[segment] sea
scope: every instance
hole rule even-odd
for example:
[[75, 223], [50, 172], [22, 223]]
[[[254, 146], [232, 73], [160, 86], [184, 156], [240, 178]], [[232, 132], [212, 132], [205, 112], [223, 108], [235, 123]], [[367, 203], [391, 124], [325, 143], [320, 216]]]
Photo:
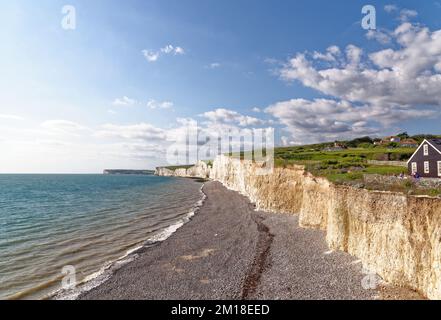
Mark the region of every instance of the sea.
[[136, 258], [139, 249], [155, 245], [165, 240], [191, 219], [203, 202], [202, 183], [188, 179], [164, 177], [149, 175], [9, 175], [0, 175], [0, 299], [75, 299], [80, 294], [97, 286], [107, 280], [115, 270]]

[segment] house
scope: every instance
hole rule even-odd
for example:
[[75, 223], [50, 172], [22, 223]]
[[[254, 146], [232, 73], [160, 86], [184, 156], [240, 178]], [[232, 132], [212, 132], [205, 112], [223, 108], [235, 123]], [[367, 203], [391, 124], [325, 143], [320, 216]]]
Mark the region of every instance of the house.
[[379, 142], [373, 143], [376, 145], [389, 145], [391, 143], [399, 143], [401, 142], [401, 138], [396, 136], [389, 136], [384, 138]]
[[328, 147], [323, 149], [323, 151], [330, 152], [346, 150], [347, 148], [347, 146], [341, 143], [335, 142], [333, 147]]
[[377, 138], [373, 140], [373, 144], [376, 146], [378, 146], [382, 145], [382, 139]]
[[400, 142], [400, 146], [404, 148], [417, 148], [418, 146], [418, 142], [416, 140], [412, 139], [405, 139]]
[[395, 136], [391, 136], [389, 137], [385, 137], [382, 141], [381, 143], [383, 144], [396, 143], [400, 143], [401, 139], [400, 137]]
[[441, 178], [441, 139], [425, 139], [421, 144], [412, 156], [407, 163], [408, 165], [409, 173], [412, 174], [418, 173], [421, 177], [434, 178]]

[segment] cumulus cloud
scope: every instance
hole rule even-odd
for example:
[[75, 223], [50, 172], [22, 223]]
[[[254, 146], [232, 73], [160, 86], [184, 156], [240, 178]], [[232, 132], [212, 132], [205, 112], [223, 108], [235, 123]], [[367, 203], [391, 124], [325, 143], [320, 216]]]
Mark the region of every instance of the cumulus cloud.
[[[124, 156], [131, 159], [139, 160], [156, 159], [165, 157], [166, 148], [162, 144], [154, 143], [138, 143], [134, 142], [134, 143], [129, 142], [125, 143], [115, 144], [112, 146], [114, 150], [120, 149], [124, 151]], [[120, 156], [120, 154], [117, 155]]]
[[9, 114], [0, 114], [0, 119], [11, 120], [24, 120], [24, 118], [20, 116]]
[[398, 20], [399, 20], [404, 23], [404, 22], [408, 22], [409, 20], [418, 16], [418, 12], [417, 11], [405, 8], [400, 8], [396, 5], [390, 4], [384, 6], [384, 10], [388, 13], [393, 14], [398, 14]]
[[327, 49], [326, 53], [322, 53], [315, 51], [312, 56], [314, 60], [322, 60], [330, 62], [335, 62], [340, 55], [341, 54], [340, 50], [341, 49], [336, 46], [332, 46]]
[[174, 105], [174, 103], [169, 101], [162, 101], [162, 102], [152, 99], [147, 102], [147, 107], [151, 109], [169, 109], [173, 107]]
[[398, 7], [396, 5], [392, 4], [389, 4], [384, 6], [384, 10], [388, 13], [392, 13], [393, 12], [398, 11]]
[[[367, 36], [385, 43], [391, 42], [390, 48], [367, 53], [357, 46], [349, 45], [343, 49], [335, 48], [324, 53], [298, 53], [285, 64], [279, 71], [281, 78], [287, 81], [299, 81], [305, 86], [316, 90], [323, 95], [330, 96], [335, 99], [320, 99], [312, 101], [296, 99], [272, 105], [266, 111], [278, 119], [292, 135], [318, 140], [341, 136], [351, 136], [381, 132], [391, 125], [408, 120], [436, 116], [441, 105], [441, 41], [441, 30], [432, 31], [425, 27], [405, 22], [392, 31], [382, 31]], [[404, 12], [409, 17], [414, 13]]]
[[388, 30], [384, 30], [379, 29], [375, 30], [370, 30], [366, 33], [366, 37], [370, 40], [374, 40], [382, 44], [389, 44], [392, 40], [392, 38]]
[[314, 59], [303, 53], [298, 54], [283, 67], [280, 72], [282, 78], [289, 81], [298, 80], [306, 86], [317, 90], [322, 93], [350, 101], [368, 102], [373, 104], [402, 105], [415, 105], [424, 104], [441, 106], [441, 74], [437, 69], [441, 60], [441, 30], [432, 32], [427, 28], [418, 27], [408, 23], [403, 23], [393, 33], [394, 39], [399, 46], [398, 50], [390, 48], [367, 54], [362, 49], [352, 45], [347, 46], [345, 60], [338, 66], [321, 67], [314, 64]]
[[400, 11], [400, 15], [399, 18], [402, 22], [406, 22], [412, 18], [418, 16], [418, 12], [414, 10], [407, 9], [403, 9]]
[[184, 55], [185, 51], [182, 47], [171, 45], [170, 44], [166, 46], [155, 51], [156, 50], [152, 50], [146, 49], [142, 50], [142, 53], [148, 62], [154, 62], [158, 61], [161, 56], [164, 55]]
[[162, 129], [147, 123], [138, 123], [140, 124], [128, 125], [122, 125], [108, 124], [102, 125], [100, 130], [97, 132], [97, 136], [103, 137], [107, 137], [125, 139], [150, 141], [155, 140], [164, 140], [166, 136], [166, 132]]
[[156, 62], [159, 58], [160, 53], [145, 49], [145, 50], [142, 51], [143, 55], [149, 63], [150, 62]]
[[242, 115], [236, 111], [220, 108], [215, 110], [203, 113], [202, 117], [206, 118], [208, 121], [217, 124], [237, 124], [242, 127], [251, 126], [256, 126], [264, 124], [264, 121], [253, 117]]
[[132, 99], [126, 96], [121, 97], [123, 98], [117, 98], [113, 101], [113, 105], [118, 106], [131, 106], [136, 104], [138, 102], [134, 99]]
[[49, 131], [50, 132], [57, 133], [78, 134], [82, 132], [89, 131], [90, 129], [86, 127], [75, 122], [70, 121], [66, 120], [49, 120], [42, 123], [41, 127]]
[[221, 64], [217, 62], [214, 62], [210, 64], [206, 67], [209, 69], [216, 69], [221, 67]]
[[285, 130], [290, 133], [294, 140], [298, 142], [315, 142], [340, 138], [351, 138], [366, 135], [374, 135], [380, 133], [383, 127], [388, 126], [399, 121], [430, 116], [436, 113], [432, 110], [417, 110], [406, 108], [363, 105], [355, 105], [348, 101], [338, 101], [327, 99], [318, 99], [312, 100], [296, 99], [277, 103], [268, 107], [265, 111], [279, 120], [279, 122], [285, 126]]
[[[323, 99], [317, 99], [312, 101], [301, 99], [295, 99], [287, 101], [280, 102], [270, 106], [265, 111], [276, 118], [285, 126], [285, 130], [290, 133], [293, 140], [292, 142], [314, 142], [324, 140], [334, 139], [337, 137], [350, 137], [377, 133], [378, 129], [373, 127], [366, 120], [366, 116], [372, 112], [369, 108], [363, 107], [356, 108], [350, 103], [346, 101], [338, 101]], [[289, 139], [285, 137], [285, 145]]]

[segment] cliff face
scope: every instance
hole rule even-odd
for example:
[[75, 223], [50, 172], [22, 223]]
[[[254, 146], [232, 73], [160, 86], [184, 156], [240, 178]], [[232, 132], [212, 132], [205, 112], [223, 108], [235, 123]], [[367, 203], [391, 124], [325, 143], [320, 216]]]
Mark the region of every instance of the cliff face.
[[175, 172], [164, 167], [158, 167], [157, 169], [156, 167], [155, 175], [168, 177], [175, 176]]
[[440, 271], [441, 251], [441, 200], [435, 198], [407, 196], [400, 194], [381, 192], [372, 192], [342, 187], [333, 187], [328, 208], [327, 241], [331, 248], [346, 251], [360, 258], [368, 269], [376, 272], [389, 282], [413, 288], [433, 299], [441, 299], [441, 275]]
[[176, 177], [194, 177], [206, 179], [209, 178], [210, 172], [210, 168], [207, 163], [203, 162], [204, 161], [199, 161], [196, 165], [188, 169], [184, 168], [179, 168], [175, 170], [171, 170], [165, 167], [160, 167], [156, 168], [155, 174], [159, 176]]
[[215, 161], [209, 173], [210, 178], [221, 182], [227, 187], [249, 197], [259, 209], [300, 215], [300, 226], [326, 230], [326, 239], [331, 249], [345, 251], [361, 259], [365, 267], [377, 273], [388, 282], [412, 288], [432, 299], [441, 299], [441, 200], [436, 198], [409, 196], [397, 193], [369, 191], [364, 189], [335, 185], [322, 178], [317, 178], [305, 172], [302, 166], [286, 169], [276, 168], [273, 173], [266, 175], [258, 175], [259, 165], [226, 157], [220, 156]]

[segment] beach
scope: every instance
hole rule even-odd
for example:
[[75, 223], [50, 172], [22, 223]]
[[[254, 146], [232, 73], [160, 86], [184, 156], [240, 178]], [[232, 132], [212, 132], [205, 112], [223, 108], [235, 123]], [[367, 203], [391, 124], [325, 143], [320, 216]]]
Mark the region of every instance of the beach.
[[204, 204], [190, 222], [186, 224], [166, 240], [148, 248], [143, 248], [136, 252], [136, 259], [115, 271], [111, 278], [99, 286], [80, 295], [81, 300], [146, 299], [158, 300], [237, 299], [249, 300], [258, 299], [294, 299], [298, 300], [333, 299], [339, 300], [406, 299], [420, 299], [419, 295], [409, 290], [394, 287], [371, 280], [378, 278], [366, 273], [357, 259], [344, 252], [330, 252], [326, 244], [324, 231], [299, 228], [298, 216], [255, 211], [254, 206], [247, 198], [227, 189], [217, 182], [210, 181], [205, 184], [203, 190], [206, 195]]

